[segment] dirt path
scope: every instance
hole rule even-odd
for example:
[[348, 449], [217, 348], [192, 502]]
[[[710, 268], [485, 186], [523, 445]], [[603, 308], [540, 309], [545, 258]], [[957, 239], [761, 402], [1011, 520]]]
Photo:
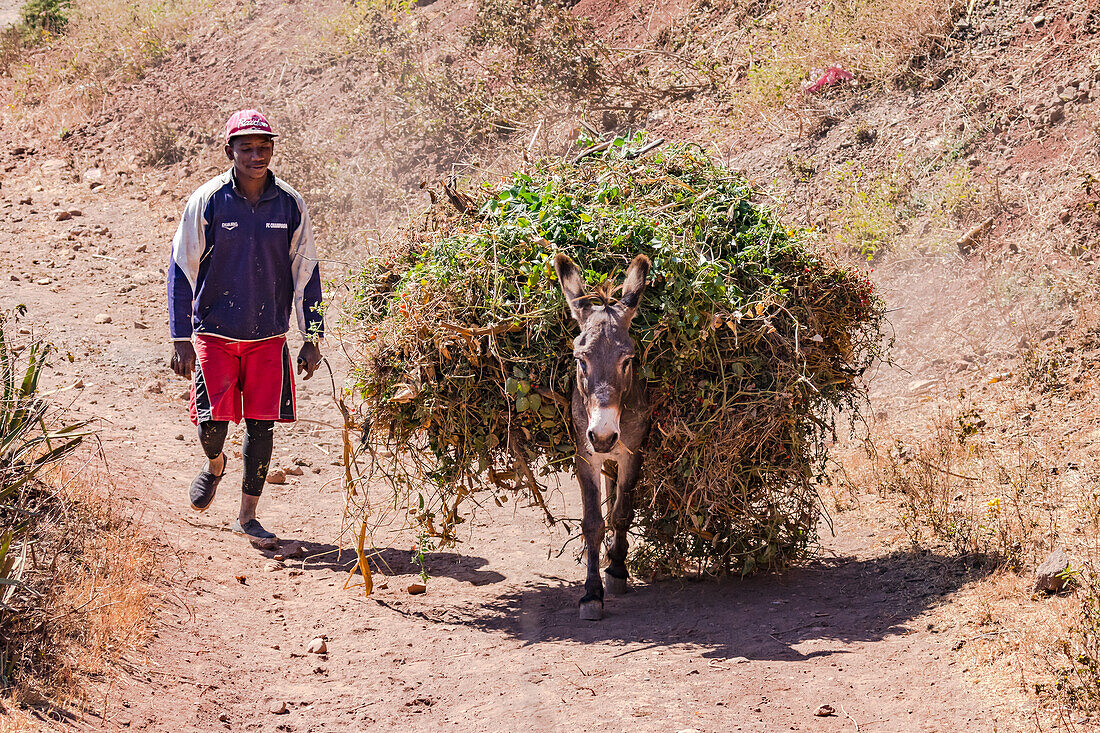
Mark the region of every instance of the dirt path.
[[[534, 511], [485, 509], [473, 520], [468, 543], [429, 557], [429, 594], [411, 597], [404, 590], [414, 574], [405, 535], [395, 535], [381, 555], [394, 574], [372, 598], [342, 589], [351, 556], [334, 552], [342, 506], [333, 433], [320, 424], [336, 420], [325, 379], [300, 385], [300, 415], [311, 420], [277, 432], [276, 465], [303, 458], [306, 475], [267, 489], [261, 516], [285, 538], [303, 543], [308, 556], [268, 573], [269, 559], [229, 533], [240, 454], [231, 457], [230, 476], [210, 513], [196, 516], [186, 508], [184, 489], [196, 469], [198, 449], [185, 413], [184, 385], [167, 370], [162, 266], [184, 188], [152, 194], [164, 181], [110, 177], [102, 193], [63, 178], [56, 164], [33, 159], [6, 180], [0, 194], [0, 308], [28, 305], [27, 323], [46, 334], [75, 360], [55, 359], [57, 386], [83, 381], [83, 389], [69, 392], [80, 415], [100, 418], [116, 496], [179, 553], [165, 559], [172, 579], [153, 644], [135, 653], [135, 674], [119, 676], [104, 692], [104, 705], [73, 725], [93, 730], [400, 731], [501, 731], [524, 727], [533, 731], [993, 731], [1013, 728], [963, 677], [950, 651], [958, 636], [939, 632], [926, 615], [974, 576], [946, 559], [895, 551], [853, 514], [841, 516], [820, 561], [786, 576], [714, 583], [666, 582], [639, 585], [629, 596], [609, 599], [605, 621], [582, 624], [575, 613], [582, 568], [574, 562], [575, 542], [557, 558], [564, 536], [546, 529]], [[326, 655], [307, 654], [304, 646], [317, 635], [328, 638]], [[79, 217], [57, 222], [49, 214], [56, 208], [81, 210]], [[815, 717], [821, 704], [833, 705], [836, 716]], [[270, 701], [286, 702], [287, 714], [270, 713]], [[574, 487], [562, 486], [574, 514]]]

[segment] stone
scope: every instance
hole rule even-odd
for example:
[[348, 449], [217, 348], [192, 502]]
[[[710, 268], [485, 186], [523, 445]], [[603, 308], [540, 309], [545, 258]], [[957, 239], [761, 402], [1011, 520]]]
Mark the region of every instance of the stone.
[[108, 324], [112, 323], [112, 317], [108, 314], [102, 313], [95, 316], [94, 321], [95, 324]]
[[934, 379], [918, 379], [910, 382], [907, 388], [907, 392], [911, 395], [921, 395], [929, 392], [937, 385], [938, 381]]
[[83, 216], [82, 210], [78, 209], [72, 209], [68, 210], [70, 217], [79, 217]]
[[135, 321], [132, 326], [137, 330], [146, 330], [150, 327], [148, 325], [140, 321]]
[[1059, 548], [1053, 551], [1042, 563], [1036, 571], [1036, 579], [1034, 587], [1034, 592], [1057, 593], [1064, 589], [1066, 581], [1065, 572], [1070, 566], [1070, 560], [1065, 551]]
[[407, 587], [407, 592], [411, 595], [418, 595], [426, 593], [426, 584], [419, 582], [414, 582]]
[[275, 700], [270, 703], [268, 707], [269, 712], [275, 715], [281, 715], [289, 713], [286, 703], [279, 700]]
[[1038, 28], [1044, 25], [1047, 19], [1045, 15], [1040, 14], [1033, 17], [1031, 21], [1034, 27]]
[[1051, 124], [1059, 122], [1063, 120], [1065, 116], [1064, 109], [1059, 106], [1051, 110], [1049, 117]]
[[102, 183], [104, 176], [103, 170], [99, 168], [92, 168], [85, 171], [82, 177], [84, 182], [90, 185]]
[[181, 433], [177, 433], [179, 434], [176, 434], [175, 439], [178, 441], [184, 441], [185, 439], [185, 435]]
[[148, 383], [145, 388], [146, 392], [154, 394], [159, 394], [163, 393], [163, 383], [159, 381], [155, 380]]
[[836, 712], [834, 707], [828, 704], [823, 704], [816, 709], [814, 715], [818, 717], [826, 717], [835, 715]]
[[285, 568], [285, 565], [281, 562], [276, 561], [272, 561], [265, 564], [263, 568], [265, 572], [276, 572]]
[[287, 467], [283, 468], [284, 473], [287, 475], [301, 476], [304, 474], [304, 470], [300, 466], [292, 465]]
[[306, 650], [308, 653], [317, 654], [327, 654], [327, 645], [326, 640], [322, 637], [316, 637], [308, 643]]
[[64, 210], [58, 209], [51, 212], [50, 217], [55, 221], [63, 221], [68, 220], [72, 218], [71, 212]]
[[147, 251], [147, 246], [146, 244], [142, 244], [136, 248], [135, 253], [146, 253]]
[[279, 469], [275, 469], [268, 472], [266, 479], [267, 483], [279, 485], [286, 483], [286, 476], [285, 472]]
[[38, 285], [47, 286], [45, 285], [50, 285], [52, 281], [48, 278], [39, 278], [34, 282]]

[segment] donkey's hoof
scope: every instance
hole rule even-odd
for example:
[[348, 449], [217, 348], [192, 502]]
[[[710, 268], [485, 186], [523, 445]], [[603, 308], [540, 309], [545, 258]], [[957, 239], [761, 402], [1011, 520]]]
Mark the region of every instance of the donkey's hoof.
[[585, 601], [580, 604], [579, 609], [580, 620], [589, 621], [598, 621], [602, 619], [603, 615], [603, 603], [600, 601]]
[[605, 571], [604, 574], [604, 580], [605, 590], [609, 593], [615, 595], [622, 595], [627, 593], [629, 589], [627, 578], [619, 578]]

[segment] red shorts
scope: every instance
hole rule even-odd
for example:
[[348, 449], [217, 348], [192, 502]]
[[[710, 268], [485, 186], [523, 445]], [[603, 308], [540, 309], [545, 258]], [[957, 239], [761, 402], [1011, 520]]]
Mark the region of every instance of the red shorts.
[[207, 421], [231, 421], [238, 423], [244, 418], [293, 422], [295, 418], [294, 384], [289, 352], [285, 335], [258, 341], [236, 341], [213, 336], [197, 334], [195, 338], [196, 364], [190, 399], [190, 418], [195, 425]]

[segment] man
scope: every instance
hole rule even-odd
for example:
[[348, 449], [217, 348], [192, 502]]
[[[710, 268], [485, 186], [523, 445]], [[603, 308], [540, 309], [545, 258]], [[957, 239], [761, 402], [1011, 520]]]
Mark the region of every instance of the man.
[[224, 150], [233, 167], [200, 187], [189, 199], [174, 238], [168, 272], [169, 325], [174, 348], [170, 364], [177, 375], [192, 379], [190, 415], [208, 462], [189, 487], [192, 509], [206, 511], [227, 468], [223, 448], [230, 421], [247, 423], [242, 454], [244, 466], [240, 511], [232, 529], [260, 547], [274, 547], [278, 539], [256, 519], [256, 510], [272, 456], [274, 422], [295, 421], [294, 383], [286, 337], [293, 304], [304, 343], [297, 357], [298, 373], [309, 379], [321, 360], [318, 341], [323, 335], [320, 277], [310, 219], [301, 195], [269, 171], [276, 136], [266, 118], [254, 109], [234, 113], [226, 123]]

